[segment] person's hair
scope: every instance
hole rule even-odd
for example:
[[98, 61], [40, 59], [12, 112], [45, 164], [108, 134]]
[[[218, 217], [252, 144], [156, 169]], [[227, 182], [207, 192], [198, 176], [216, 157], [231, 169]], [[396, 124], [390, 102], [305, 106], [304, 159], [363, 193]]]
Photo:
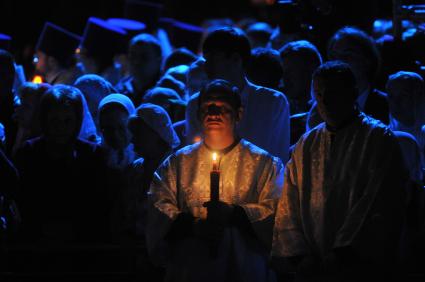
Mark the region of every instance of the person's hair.
[[282, 47], [279, 51], [281, 60], [283, 62], [285, 58], [292, 56], [301, 56], [308, 60], [317, 67], [322, 64], [322, 58], [320, 53], [317, 48], [313, 44], [308, 41], [304, 40], [299, 40], [297, 41], [289, 42]]
[[[276, 50], [268, 48], [259, 47], [252, 50], [251, 58], [247, 68], [247, 75], [250, 81], [256, 84], [277, 89], [278, 86], [283, 74], [283, 71], [279, 54]], [[267, 80], [267, 86], [264, 81], [260, 81], [256, 78], [264, 78], [259, 80]]]
[[200, 116], [200, 112], [202, 104], [208, 101], [220, 101], [228, 103], [236, 112], [241, 106], [241, 101], [240, 92], [238, 88], [227, 81], [222, 79], [215, 79], [206, 85], [200, 92], [198, 103], [198, 119]]
[[63, 106], [72, 108], [74, 112], [77, 119], [77, 124], [76, 128], [75, 137], [77, 137], [80, 131], [83, 119], [83, 106], [82, 95], [79, 89], [71, 86], [63, 85], [57, 85], [50, 88], [43, 96], [41, 100], [40, 109], [40, 120], [42, 131], [46, 135], [48, 126], [47, 122], [48, 116], [51, 110], [56, 107], [61, 107]]
[[268, 24], [264, 22], [256, 22], [251, 24], [250, 24], [246, 30], [246, 33], [252, 45], [258, 44], [256, 45], [259, 47], [265, 47], [270, 39], [271, 35], [273, 31], [272, 27]]
[[173, 67], [181, 65], [185, 65], [189, 66], [198, 59], [198, 56], [193, 53], [193, 52], [186, 48], [178, 48], [173, 51], [166, 59], [164, 65], [164, 72]]
[[15, 70], [14, 59], [11, 53], [5, 50], [1, 49], [0, 50], [0, 82], [10, 87], [14, 86], [13, 85], [15, 74]]
[[327, 52], [328, 57], [330, 57], [332, 49], [337, 41], [344, 39], [348, 40], [354, 46], [358, 46], [361, 51], [361, 55], [363, 55], [368, 61], [370, 67], [366, 74], [369, 82], [373, 82], [377, 76], [379, 72], [380, 67], [381, 63], [381, 59], [380, 54], [374, 39], [365, 32], [357, 28], [353, 27], [343, 27], [336, 32], [331, 38], [328, 43]]
[[42, 83], [38, 84], [30, 82], [26, 82], [20, 86], [18, 90], [18, 94], [21, 99], [23, 98], [24, 99], [29, 96], [34, 96], [41, 100], [43, 94], [51, 88], [51, 85], [47, 83]]
[[353, 72], [348, 64], [341, 61], [328, 61], [317, 68], [313, 74], [313, 80], [320, 80], [326, 85], [330, 86], [334, 85], [343, 86], [347, 91], [352, 90], [354, 97], [357, 97], [358, 93], [356, 80], [355, 76]]
[[142, 33], [142, 34], [137, 35], [132, 38], [129, 44], [130, 47], [138, 46], [142, 46], [146, 45], [151, 46], [158, 57], [162, 57], [162, 51], [161, 46], [158, 40], [152, 35], [146, 33]]
[[243, 31], [237, 28], [229, 27], [223, 27], [215, 30], [208, 34], [203, 44], [203, 54], [212, 53], [223, 52], [226, 56], [230, 56], [234, 54], [238, 54], [241, 58], [244, 65], [248, 64], [251, 54], [251, 46], [249, 41], [247, 37]]

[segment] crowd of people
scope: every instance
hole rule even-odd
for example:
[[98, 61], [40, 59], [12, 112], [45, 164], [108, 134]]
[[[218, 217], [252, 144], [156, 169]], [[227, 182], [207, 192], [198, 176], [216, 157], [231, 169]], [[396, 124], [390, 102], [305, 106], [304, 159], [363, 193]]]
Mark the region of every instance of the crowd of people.
[[[411, 273], [423, 278], [425, 219], [424, 169], [425, 165], [425, 64], [418, 50], [424, 45], [425, 25], [411, 22], [400, 42], [393, 37], [390, 29], [375, 28], [371, 33], [354, 26], [342, 26], [328, 38], [319, 38], [298, 29], [289, 29], [250, 19], [235, 21], [224, 19], [206, 21], [201, 27], [168, 18], [156, 19], [163, 24], [125, 19], [103, 19], [90, 17], [81, 36], [48, 21], [41, 32], [34, 55], [35, 73], [40, 81], [23, 80], [22, 68], [14, 59], [9, 36], [0, 34], [0, 271], [78, 271], [89, 268], [107, 269], [106, 259], [82, 251], [107, 245], [119, 246], [119, 269], [145, 275], [145, 281], [351, 281], [390, 279], [401, 281]], [[24, 264], [13, 252], [4, 252], [17, 246], [46, 251], [30, 251]], [[59, 250], [72, 250], [82, 256], [63, 255]], [[400, 65], [393, 63], [393, 56], [402, 56]]]

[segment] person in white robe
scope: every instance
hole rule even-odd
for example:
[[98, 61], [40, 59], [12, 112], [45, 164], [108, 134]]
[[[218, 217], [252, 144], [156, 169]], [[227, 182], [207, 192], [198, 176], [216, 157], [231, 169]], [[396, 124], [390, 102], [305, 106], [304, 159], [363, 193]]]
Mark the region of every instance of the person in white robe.
[[[214, 80], [201, 92], [199, 117], [203, 125], [203, 140], [180, 150], [168, 158], [155, 173], [148, 196], [150, 204], [146, 237], [148, 250], [152, 260], [166, 267], [165, 281], [273, 281], [274, 277], [268, 266], [268, 260], [271, 244], [275, 211], [283, 183], [283, 165], [279, 158], [275, 157], [244, 139], [239, 139], [235, 132], [236, 123], [240, 120], [242, 113], [240, 97], [237, 88], [223, 80]], [[218, 202], [210, 200], [210, 172], [213, 167], [212, 152], [218, 153], [218, 168], [220, 172]]]
[[[203, 53], [205, 60], [205, 69], [209, 79], [224, 79], [229, 81], [235, 85], [240, 89], [242, 104], [244, 108], [244, 114], [237, 126], [237, 131], [239, 136], [266, 150], [272, 154], [280, 158], [284, 163], [288, 160], [290, 136], [289, 104], [284, 94], [275, 90], [256, 85], [248, 81], [245, 75], [245, 70], [249, 60], [251, 52], [250, 44], [246, 35], [241, 31], [235, 28], [221, 28], [210, 33], [204, 42], [203, 47]], [[196, 117], [198, 104], [199, 94], [194, 94], [189, 100], [186, 111], [186, 131], [189, 141], [193, 142], [200, 133], [200, 125]]]
[[276, 268], [296, 272], [301, 281], [318, 281], [319, 277], [336, 280], [319, 280], [322, 281], [355, 281], [367, 271], [382, 271], [381, 276], [393, 270], [391, 266], [395, 263], [405, 214], [405, 198], [408, 176], [398, 142], [391, 130], [380, 122], [360, 112], [355, 105], [358, 92], [354, 75], [347, 64], [337, 61], [330, 61], [320, 66], [313, 75], [313, 91], [318, 104], [319, 113], [325, 122], [303, 135], [297, 143], [286, 167], [283, 192], [279, 203], [275, 221], [272, 255], [278, 263]]

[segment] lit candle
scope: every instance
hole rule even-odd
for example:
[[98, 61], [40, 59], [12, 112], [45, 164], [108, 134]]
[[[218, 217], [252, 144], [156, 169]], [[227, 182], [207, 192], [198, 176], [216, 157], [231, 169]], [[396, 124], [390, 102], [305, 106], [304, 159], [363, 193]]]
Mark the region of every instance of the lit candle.
[[38, 84], [42, 83], [43, 81], [42, 77], [38, 75], [37, 75], [33, 78], [32, 82]]
[[220, 176], [220, 172], [218, 164], [218, 158], [217, 153], [213, 153], [212, 158], [212, 162], [213, 166], [211, 171], [210, 174], [210, 201], [213, 202], [218, 202], [219, 200], [219, 186]]

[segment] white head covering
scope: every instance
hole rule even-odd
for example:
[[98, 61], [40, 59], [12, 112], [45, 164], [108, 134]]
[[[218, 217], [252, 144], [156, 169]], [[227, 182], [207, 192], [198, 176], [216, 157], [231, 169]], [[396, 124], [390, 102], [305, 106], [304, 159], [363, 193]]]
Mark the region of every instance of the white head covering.
[[133, 115], [135, 112], [135, 108], [133, 102], [126, 96], [122, 94], [116, 93], [107, 96], [103, 98], [100, 102], [98, 107], [98, 111], [100, 112], [102, 108], [108, 104], [115, 103], [119, 104], [119, 105], [123, 106], [124, 109], [126, 109], [129, 115]]
[[87, 140], [92, 142], [99, 143], [100, 141], [99, 136], [98, 138], [96, 126], [92, 116], [89, 110], [86, 99], [82, 93], [80, 93], [82, 101], [83, 107], [83, 117], [82, 124], [79, 135], [78, 137], [84, 140]]
[[168, 114], [162, 107], [150, 103], [146, 103], [140, 105], [136, 110], [136, 117], [140, 118], [151, 128], [166, 142], [170, 145], [173, 149], [179, 146], [180, 141], [176, 133], [173, 128], [171, 120]]
[[109, 94], [116, 92], [111, 83], [99, 76], [94, 74], [88, 74], [80, 77], [75, 81], [74, 86], [80, 90], [85, 97], [90, 111], [93, 117], [96, 118], [97, 114], [98, 107], [100, 100]]
[[390, 74], [386, 87], [389, 94], [392, 91], [402, 91], [410, 94], [414, 106], [411, 110], [414, 114], [415, 122], [413, 126], [407, 126], [403, 124], [390, 113], [390, 129], [407, 132], [414, 136], [422, 149], [425, 147], [425, 86], [424, 81], [420, 75], [414, 72], [400, 71], [391, 75]]

